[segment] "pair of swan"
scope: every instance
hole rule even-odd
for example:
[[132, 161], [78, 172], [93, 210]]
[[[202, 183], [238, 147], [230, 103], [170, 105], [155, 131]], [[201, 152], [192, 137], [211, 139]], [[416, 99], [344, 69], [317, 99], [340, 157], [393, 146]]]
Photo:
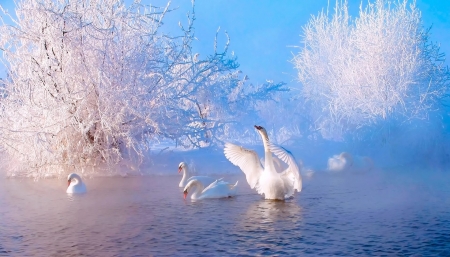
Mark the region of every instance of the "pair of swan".
[[184, 198], [185, 200], [189, 192], [193, 191], [191, 195], [191, 199], [196, 200], [204, 199], [209, 198], [220, 198], [231, 197], [236, 195], [237, 186], [238, 182], [233, 185], [220, 179], [215, 179], [211, 177], [205, 176], [195, 176], [189, 177], [188, 173], [188, 167], [186, 163], [180, 162], [178, 169], [179, 173], [183, 172], [183, 176], [178, 186], [184, 188], [183, 191]]
[[364, 156], [353, 156], [347, 152], [343, 152], [339, 155], [335, 155], [328, 159], [328, 165], [327, 169], [332, 172], [351, 171], [359, 172], [371, 170], [374, 166], [371, 158]]
[[66, 191], [69, 194], [75, 194], [86, 193], [87, 189], [86, 190], [86, 186], [79, 175], [75, 173], [72, 173], [68, 175], [68, 187]]
[[[264, 147], [264, 166], [261, 165], [259, 158], [256, 152], [230, 143], [225, 143], [224, 153], [227, 159], [242, 170], [246, 176], [246, 179], [251, 188], [256, 190], [259, 194], [264, 195], [265, 199], [280, 200], [284, 200], [293, 196], [296, 191], [300, 192], [302, 189], [302, 180], [298, 166], [292, 154], [287, 150], [270, 142], [268, 136], [267, 131], [261, 126], [254, 126], [262, 139]], [[284, 162], [284, 167], [281, 166]]]

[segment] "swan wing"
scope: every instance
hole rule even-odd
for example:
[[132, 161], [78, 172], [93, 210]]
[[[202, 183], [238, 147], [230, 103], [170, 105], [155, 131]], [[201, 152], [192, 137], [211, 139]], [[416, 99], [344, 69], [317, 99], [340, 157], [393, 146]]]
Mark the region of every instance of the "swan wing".
[[222, 180], [216, 180], [203, 190], [201, 194], [200, 199], [213, 198], [221, 198], [233, 196], [235, 192], [230, 186], [234, 186], [229, 183]]
[[263, 169], [260, 163], [258, 156], [256, 152], [230, 143], [225, 143], [224, 153], [227, 159], [232, 163], [237, 166], [243, 171], [246, 176], [246, 180], [252, 189], [258, 187], [258, 183], [260, 176], [263, 171]]
[[80, 194], [85, 193], [87, 192], [85, 184], [81, 182], [81, 183], [74, 185], [71, 184], [67, 189], [66, 192], [70, 194]]
[[269, 143], [269, 147], [270, 151], [282, 161], [287, 164], [287, 168], [280, 174], [281, 177], [285, 183], [286, 191], [286, 195], [291, 196], [296, 189], [299, 193], [302, 189], [302, 179], [300, 174], [300, 170], [294, 157], [291, 152], [280, 146], [274, 145], [276, 144]]
[[206, 187], [203, 189], [202, 193], [206, 191], [211, 189], [212, 188], [216, 187], [219, 184], [224, 182], [220, 179], [219, 179], [217, 180], [216, 180], [211, 183]]

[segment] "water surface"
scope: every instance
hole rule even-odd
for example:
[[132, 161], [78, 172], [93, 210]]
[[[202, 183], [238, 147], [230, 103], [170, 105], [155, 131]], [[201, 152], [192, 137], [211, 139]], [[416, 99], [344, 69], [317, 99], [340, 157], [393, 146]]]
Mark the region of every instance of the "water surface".
[[66, 181], [53, 179], [35, 181], [28, 179], [0, 179], [0, 256], [177, 256], [181, 255], [196, 256], [226, 255], [253, 256], [257, 255], [328, 256], [384, 255], [393, 256], [450, 256], [450, 187], [449, 176], [444, 173], [431, 173], [436, 175], [409, 176], [407, 172], [396, 174], [381, 173], [363, 174], [316, 174], [310, 179], [304, 178], [304, 190], [293, 199], [285, 202], [264, 200], [247, 186], [244, 176], [236, 175], [225, 176], [231, 182], [240, 181], [238, 196], [234, 198], [196, 201], [183, 200], [181, 189], [177, 187], [180, 177], [176, 175], [103, 178], [87, 179], [88, 193], [84, 195], [70, 196], [65, 194]]

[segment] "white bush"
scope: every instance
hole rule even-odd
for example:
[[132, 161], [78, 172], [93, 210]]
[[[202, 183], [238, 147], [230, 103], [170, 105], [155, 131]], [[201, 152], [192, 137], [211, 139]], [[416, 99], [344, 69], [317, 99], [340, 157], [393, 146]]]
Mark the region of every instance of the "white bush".
[[412, 118], [426, 118], [429, 112], [435, 110], [439, 100], [449, 87], [449, 71], [443, 64], [443, 55], [439, 53], [439, 47], [428, 40], [428, 32], [422, 28], [420, 11], [406, 0], [396, 2], [377, 0], [373, 3], [369, 3], [366, 8], [360, 8], [359, 16], [353, 19], [349, 16], [346, 2], [340, 4], [337, 0], [334, 14], [329, 18], [328, 13], [322, 12], [317, 16], [312, 18], [303, 30], [304, 48], [295, 56], [293, 61], [298, 72], [298, 77], [303, 86], [301, 94], [310, 102], [313, 117], [325, 138], [342, 140], [346, 132], [376, 123], [389, 117], [394, 116], [404, 120]]

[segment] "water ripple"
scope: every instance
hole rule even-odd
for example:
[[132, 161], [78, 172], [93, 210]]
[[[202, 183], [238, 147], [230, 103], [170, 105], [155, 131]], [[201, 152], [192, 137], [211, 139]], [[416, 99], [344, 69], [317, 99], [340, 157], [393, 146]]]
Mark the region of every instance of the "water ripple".
[[[291, 200], [285, 202], [264, 200], [245, 185], [241, 184], [239, 195], [234, 198], [193, 201], [183, 199], [181, 190], [177, 186], [179, 177], [175, 176], [149, 177], [106, 178], [86, 180], [90, 190], [86, 195], [68, 197], [65, 193], [65, 182], [56, 180], [37, 182], [13, 180], [0, 180], [0, 256], [79, 256], [83, 255], [94, 256], [245, 256], [265, 255], [272, 256], [368, 256], [450, 256], [450, 228], [449, 193], [413, 190], [398, 183], [386, 183], [387, 179], [360, 176], [351, 179], [333, 176], [323, 176], [313, 180], [306, 190]], [[231, 181], [237, 180], [246, 181], [243, 177], [231, 177]]]

